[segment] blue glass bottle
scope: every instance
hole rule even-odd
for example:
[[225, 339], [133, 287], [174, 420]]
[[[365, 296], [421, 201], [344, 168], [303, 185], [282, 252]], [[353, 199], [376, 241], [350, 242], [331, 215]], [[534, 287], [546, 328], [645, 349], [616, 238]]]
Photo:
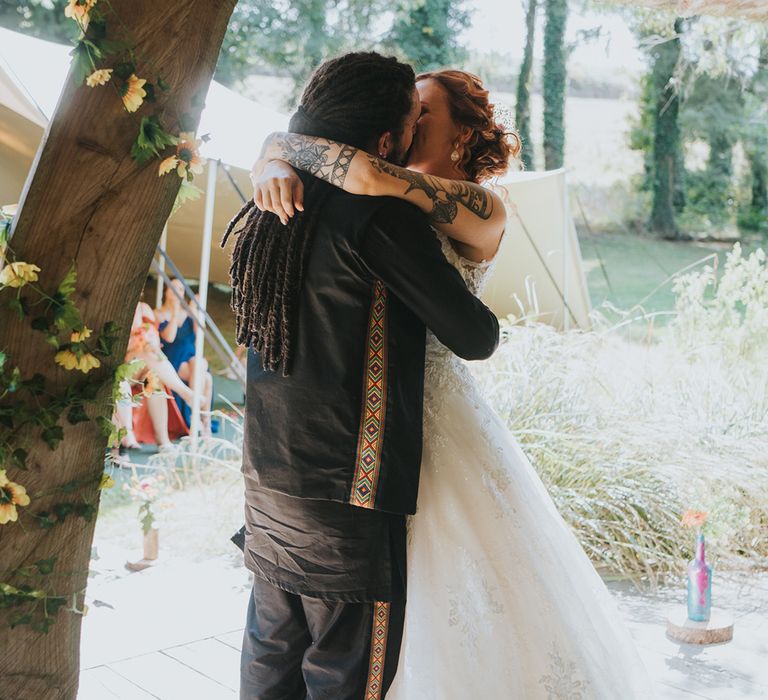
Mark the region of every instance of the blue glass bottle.
[[687, 603], [689, 620], [697, 621], [706, 621], [710, 619], [711, 611], [711, 600], [712, 568], [705, 562], [705, 542], [703, 534], [698, 534], [695, 558], [689, 563], [687, 571], [688, 591], [688, 598]]

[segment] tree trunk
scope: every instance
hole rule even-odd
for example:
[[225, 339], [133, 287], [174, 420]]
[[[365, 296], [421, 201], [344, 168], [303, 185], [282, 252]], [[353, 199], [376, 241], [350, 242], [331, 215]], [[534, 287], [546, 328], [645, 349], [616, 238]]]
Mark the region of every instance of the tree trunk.
[[[121, 331], [113, 353], [93, 374], [104, 381], [95, 407], [100, 414], [108, 413], [112, 374], [124, 355], [132, 318], [156, 245], [181, 183], [174, 174], [158, 177], [158, 159], [140, 167], [130, 155], [141, 116], [153, 110], [152, 104], [128, 115], [111, 85], [95, 88], [77, 87], [70, 75], [28, 178], [10, 244], [18, 259], [34, 263], [41, 268], [39, 286], [49, 293], [55, 290], [74, 260], [79, 275], [73, 299], [81, 310], [83, 322], [97, 333], [109, 319], [118, 323]], [[140, 70], [151, 61], [153, 72], [144, 76], [154, 82], [158, 72], [171, 87], [169, 96], [160, 95], [165, 126], [174, 129], [177, 114], [188, 113], [196, 128], [205, 95], [235, 0], [212, 2], [201, 0], [111, 0], [111, 4], [131, 33], [136, 44]], [[77, 696], [81, 615], [62, 609], [47, 634], [32, 632], [27, 624], [10, 629], [11, 609], [0, 609], [0, 697], [18, 700], [73, 699]], [[39, 514], [58, 500], [97, 502], [106, 441], [93, 421], [64, 426], [64, 440], [54, 452], [38, 438], [29, 446], [28, 471], [8, 469], [8, 478], [23, 484], [33, 501], [23, 510]], [[57, 565], [44, 586], [82, 608], [94, 525], [73, 514], [47, 531], [33, 524], [11, 523], [0, 526], [0, 582], [7, 582], [19, 568], [56, 555]], [[49, 390], [59, 393], [81, 381], [83, 374], [58, 368], [42, 335], [8, 309], [6, 296], [0, 299], [0, 346], [25, 378], [40, 372], [46, 379]], [[74, 480], [87, 483], [66, 496], [38, 495]], [[108, 18], [108, 35], [114, 37], [117, 21]]]
[[[750, 208], [754, 219], [765, 217], [768, 213], [768, 136], [764, 123], [752, 139], [753, 143], [748, 144], [746, 148], [751, 170], [751, 197]], [[765, 100], [768, 95], [768, 41], [764, 40], [761, 45], [758, 66], [749, 91], [765, 105]]]
[[544, 40], [543, 96], [544, 100], [544, 144], [545, 166], [548, 170], [562, 167], [564, 160], [565, 132], [564, 116], [566, 81], [566, 49], [564, 41], [568, 10], [567, 0], [545, 0], [546, 20]]
[[653, 177], [652, 188], [652, 208], [649, 227], [655, 232], [666, 238], [676, 238], [680, 235], [675, 222], [675, 202], [676, 192], [680, 186], [682, 175], [680, 165], [682, 161], [681, 155], [680, 132], [678, 120], [679, 100], [672, 81], [681, 50], [679, 36], [683, 28], [682, 20], [678, 18], [674, 23], [676, 37], [654, 48], [652, 76], [654, 92], [656, 96], [656, 105], [654, 119], [654, 138], [652, 156]]
[[766, 157], [765, 153], [756, 153], [750, 155], [749, 159], [750, 163], [752, 180], [750, 209], [755, 213], [764, 215], [768, 214], [768, 167], [766, 164]]
[[526, 40], [523, 58], [517, 84], [516, 107], [516, 127], [522, 143], [522, 159], [525, 169], [530, 170], [534, 169], [534, 154], [531, 136], [530, 92], [532, 73], [535, 31], [535, 23], [538, 0], [528, 0], [526, 12]]
[[710, 150], [707, 166], [709, 187], [710, 217], [715, 224], [723, 224], [729, 219], [733, 196], [732, 186], [733, 170], [733, 148], [734, 144], [731, 136], [725, 131], [718, 130], [716, 124], [708, 139]]

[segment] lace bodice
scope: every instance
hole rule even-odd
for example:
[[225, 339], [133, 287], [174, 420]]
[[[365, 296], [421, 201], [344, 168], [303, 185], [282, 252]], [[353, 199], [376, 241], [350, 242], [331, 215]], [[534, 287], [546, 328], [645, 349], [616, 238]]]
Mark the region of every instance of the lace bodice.
[[[429, 391], [429, 385], [443, 384], [451, 375], [462, 374], [461, 369], [466, 373], [466, 368], [461, 361], [430, 332], [428, 332], [426, 348], [425, 391]], [[460, 273], [470, 291], [476, 296], [480, 296], [493, 265], [493, 261], [474, 262], [461, 257], [452, 246], [447, 236], [437, 231], [437, 234], [445, 257]]]

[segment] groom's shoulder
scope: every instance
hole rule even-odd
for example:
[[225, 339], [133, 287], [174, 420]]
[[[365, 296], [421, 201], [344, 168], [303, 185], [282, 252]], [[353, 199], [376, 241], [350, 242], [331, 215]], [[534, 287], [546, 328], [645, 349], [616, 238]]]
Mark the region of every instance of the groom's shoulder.
[[398, 227], [410, 225], [428, 225], [428, 217], [414, 205], [396, 197], [354, 195], [338, 189], [327, 203], [325, 209], [325, 218], [328, 223], [354, 228], [361, 232], [369, 229], [372, 224], [389, 227], [394, 226]]

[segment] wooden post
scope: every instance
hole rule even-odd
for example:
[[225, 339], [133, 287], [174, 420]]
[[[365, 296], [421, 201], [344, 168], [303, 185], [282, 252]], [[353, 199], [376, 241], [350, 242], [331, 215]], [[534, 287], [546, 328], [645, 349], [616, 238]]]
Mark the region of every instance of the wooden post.
[[[79, 275], [74, 299], [87, 326], [97, 333], [108, 319], [118, 323], [122, 331], [113, 356], [97, 372], [105, 380], [97, 409], [106, 414], [111, 373], [124, 356], [131, 319], [156, 246], [181, 182], [174, 174], [159, 178], [157, 159], [141, 167], [129, 156], [141, 117], [154, 109], [150, 103], [133, 115], [127, 114], [111, 85], [95, 88], [74, 85], [70, 77], [45, 134], [23, 194], [11, 244], [18, 259], [35, 263], [41, 268], [39, 286], [53, 292], [74, 261]], [[134, 37], [138, 56], [152, 61], [153, 69], [146, 77], [154, 82], [158, 72], [172, 88], [161, 119], [173, 129], [176, 113], [190, 113], [197, 125], [206, 93], [235, 0], [110, 0], [113, 7]], [[47, 634], [33, 632], [26, 626], [9, 629], [10, 610], [0, 610], [0, 697], [18, 700], [72, 700], [77, 696], [81, 615], [62, 610]], [[0, 526], [0, 558], [2, 574], [53, 556], [59, 558], [46, 588], [75, 595], [75, 606], [82, 609], [94, 524], [74, 515], [46, 531], [28, 520], [23, 529], [17, 522]], [[27, 509], [38, 513], [55, 502], [51, 496], [34, 496], [75, 479], [93, 484], [70, 498], [95, 500], [104, 462], [105, 440], [93, 421], [71, 426], [64, 421], [64, 442], [53, 452], [41, 440], [30, 445], [27, 471], [9, 471], [9, 478], [18, 478], [33, 499]], [[52, 347], [26, 321], [20, 321], [2, 298], [0, 308], [0, 346], [26, 378], [40, 372], [55, 392], [74, 384], [83, 374], [63, 371], [54, 364]], [[118, 23], [113, 20], [107, 31], [114, 36]]]

